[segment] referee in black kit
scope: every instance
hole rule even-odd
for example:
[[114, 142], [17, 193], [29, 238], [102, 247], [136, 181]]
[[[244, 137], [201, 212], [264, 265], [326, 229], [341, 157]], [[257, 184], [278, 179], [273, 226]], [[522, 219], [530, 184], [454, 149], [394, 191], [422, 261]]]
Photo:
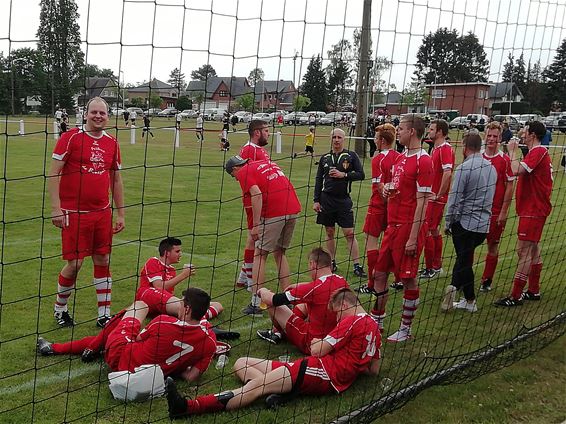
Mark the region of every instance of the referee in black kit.
[[336, 259], [335, 224], [341, 227], [346, 238], [350, 255], [354, 263], [354, 274], [359, 277], [367, 277], [359, 261], [359, 248], [354, 232], [353, 202], [350, 196], [351, 182], [363, 180], [365, 176], [359, 157], [355, 152], [344, 149], [345, 134], [342, 129], [336, 128], [331, 131], [331, 151], [320, 158], [316, 177], [313, 210], [318, 213], [317, 223], [325, 226], [327, 239], [326, 240], [327, 248], [332, 258], [333, 273], [337, 270]]

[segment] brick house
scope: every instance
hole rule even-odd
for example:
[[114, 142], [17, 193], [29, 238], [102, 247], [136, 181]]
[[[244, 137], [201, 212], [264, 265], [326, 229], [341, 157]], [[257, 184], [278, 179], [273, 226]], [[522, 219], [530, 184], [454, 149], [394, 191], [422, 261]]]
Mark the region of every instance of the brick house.
[[134, 98], [142, 98], [148, 108], [149, 106], [149, 98], [154, 95], [161, 97], [162, 101], [161, 105], [159, 107], [162, 109], [169, 107], [175, 107], [179, 96], [178, 89], [169, 84], [154, 78], [149, 83], [145, 83], [137, 87], [127, 89], [128, 94], [128, 98], [130, 101]]
[[428, 90], [427, 110], [458, 110], [461, 116], [465, 116], [472, 113], [490, 115], [492, 101], [490, 98], [490, 89], [495, 84], [484, 82], [466, 82], [462, 83], [454, 83], [432, 84], [424, 86]]
[[388, 114], [393, 115], [401, 115], [407, 113], [423, 113], [425, 108], [425, 104], [421, 102], [412, 104], [410, 104], [403, 98], [403, 94], [398, 91], [390, 91], [385, 97], [385, 103], [377, 103], [372, 105], [370, 111], [373, 110], [386, 109]]
[[254, 87], [256, 106], [258, 110], [266, 109], [286, 110], [293, 111], [293, 106], [297, 91], [292, 81], [284, 80], [275, 80], [271, 81], [261, 81]]
[[194, 108], [199, 107], [194, 100], [199, 94], [203, 94], [204, 98], [200, 108], [202, 110], [209, 108], [222, 108], [228, 110], [238, 97], [253, 91], [245, 77], [233, 77], [210, 77], [205, 81], [196, 80], [190, 81], [186, 90], [183, 94], [193, 99]]

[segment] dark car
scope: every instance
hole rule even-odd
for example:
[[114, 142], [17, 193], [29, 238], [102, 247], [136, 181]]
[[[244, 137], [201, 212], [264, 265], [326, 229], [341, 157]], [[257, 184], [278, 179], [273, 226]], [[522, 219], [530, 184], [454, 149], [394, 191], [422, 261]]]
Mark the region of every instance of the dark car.
[[557, 127], [562, 133], [566, 133], [566, 115], [562, 115], [558, 120], [557, 123]]

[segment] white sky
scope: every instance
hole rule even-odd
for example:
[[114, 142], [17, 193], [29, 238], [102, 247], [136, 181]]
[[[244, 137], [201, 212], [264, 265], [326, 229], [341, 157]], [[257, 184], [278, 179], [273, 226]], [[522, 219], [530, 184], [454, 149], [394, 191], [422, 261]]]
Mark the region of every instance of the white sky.
[[[361, 25], [363, 0], [76, 0], [80, 15], [81, 36], [87, 62], [114, 70], [115, 74], [121, 69], [126, 82], [135, 83], [155, 77], [166, 82], [172, 68], [180, 67], [189, 81], [191, 71], [209, 62], [220, 76], [247, 76], [256, 65], [265, 71], [266, 79], [293, 79], [293, 55], [297, 53], [296, 80], [299, 84], [312, 55], [320, 54], [325, 58], [330, 47], [342, 38], [352, 39], [353, 30]], [[424, 35], [443, 26], [456, 29], [461, 34], [472, 30], [484, 45], [491, 67], [489, 80], [498, 81], [509, 52], [524, 53], [526, 63], [540, 60], [543, 67], [551, 62], [560, 43], [566, 36], [566, 0], [372, 0], [372, 23], [373, 56], [385, 56], [395, 64], [383, 78], [400, 88], [411, 80], [416, 54]], [[34, 47], [39, 20], [39, 0], [0, 0], [0, 50], [6, 55], [10, 50], [25, 47]]]

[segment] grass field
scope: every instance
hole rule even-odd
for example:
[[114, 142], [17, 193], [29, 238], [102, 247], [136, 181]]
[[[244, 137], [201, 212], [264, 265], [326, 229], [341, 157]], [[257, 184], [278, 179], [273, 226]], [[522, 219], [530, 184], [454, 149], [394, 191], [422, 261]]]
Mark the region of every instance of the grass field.
[[[107, 367], [102, 363], [84, 364], [76, 357], [41, 358], [34, 355], [37, 334], [59, 342], [95, 333], [96, 304], [91, 265], [86, 261], [70, 304], [78, 325], [71, 329], [58, 329], [52, 317], [57, 275], [61, 267], [59, 233], [51, 224], [45, 177], [54, 143], [51, 120], [36, 118], [26, 122], [26, 136], [17, 136], [18, 122], [0, 122], [0, 136], [2, 219], [0, 341], [0, 423], [42, 422], [127, 423], [168, 421], [165, 400], [126, 405], [113, 400], [107, 386]], [[208, 123], [205, 144], [196, 143], [193, 131], [181, 131], [180, 148], [174, 149], [173, 120], [153, 119], [155, 139], [142, 140], [139, 128], [135, 145], [130, 144], [130, 134], [118, 118], [119, 130], [111, 129], [121, 143], [126, 200], [126, 229], [115, 237], [111, 266], [114, 280], [113, 301], [115, 311], [133, 301], [138, 271], [148, 257], [156, 255], [156, 244], [168, 234], [182, 238], [185, 255], [182, 262], [197, 265], [198, 273], [189, 284], [210, 291], [214, 299], [223, 303], [226, 310], [214, 323], [240, 331], [243, 337], [233, 345], [229, 364], [244, 355], [274, 358], [286, 352], [297, 358], [298, 352], [287, 344], [271, 346], [257, 339], [255, 331], [269, 326], [267, 317], [252, 320], [239, 312], [249, 301], [249, 292], [234, 289], [245, 240], [244, 224], [239, 185], [222, 170], [222, 163], [248, 139], [245, 133], [230, 134], [232, 149], [228, 154], [219, 151], [218, 140], [219, 123]], [[543, 241], [543, 301], [504, 311], [490, 306], [494, 299], [508, 293], [515, 266], [516, 220], [511, 216], [502, 244], [494, 291], [478, 297], [478, 314], [441, 313], [439, 307], [444, 287], [448, 284], [453, 263], [452, 242], [445, 241], [443, 277], [421, 284], [421, 301], [414, 326], [414, 340], [401, 345], [384, 345], [382, 371], [377, 378], [362, 377], [350, 390], [338, 397], [305, 398], [275, 412], [264, 410], [262, 404], [237, 412], [199, 417], [194, 422], [327, 422], [379, 397], [387, 390], [396, 390], [448, 366], [483, 347], [495, 345], [566, 310], [563, 290], [565, 266], [564, 217], [566, 177], [559, 165], [561, 149], [554, 149], [554, 210], [546, 225]], [[283, 153], [270, 152], [294, 184], [304, 208], [288, 253], [293, 282], [307, 281], [305, 254], [314, 246], [318, 246], [324, 237], [311, 208], [316, 168], [309, 157], [291, 159], [292, 152], [302, 152], [305, 127], [283, 129]], [[191, 395], [217, 391], [238, 385], [229, 367], [219, 371], [211, 367], [196, 385], [180, 384], [181, 389]], [[352, 196], [357, 206], [357, 228], [360, 232], [370, 191], [369, 180], [353, 185]], [[391, 293], [385, 334], [393, 333], [399, 325], [402, 293]], [[353, 276], [342, 237], [338, 243], [339, 272], [356, 288], [362, 282]], [[315, 149], [319, 154], [327, 150], [329, 128], [320, 128]], [[269, 261], [267, 287], [275, 288], [275, 265]], [[477, 249], [478, 274], [482, 272], [485, 249]], [[566, 145], [564, 135], [553, 138], [554, 145]], [[363, 164], [369, 179], [369, 159]], [[453, 132], [452, 139], [459, 140], [462, 134]], [[194, 121], [184, 121], [183, 126], [194, 126]], [[458, 422], [458, 418], [449, 418], [446, 422]], [[363, 247], [363, 234], [357, 238]], [[457, 146], [457, 161], [462, 154]], [[362, 299], [369, 306], [368, 296]]]

